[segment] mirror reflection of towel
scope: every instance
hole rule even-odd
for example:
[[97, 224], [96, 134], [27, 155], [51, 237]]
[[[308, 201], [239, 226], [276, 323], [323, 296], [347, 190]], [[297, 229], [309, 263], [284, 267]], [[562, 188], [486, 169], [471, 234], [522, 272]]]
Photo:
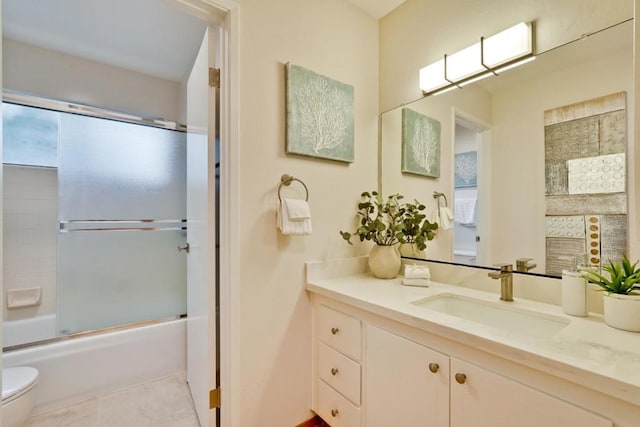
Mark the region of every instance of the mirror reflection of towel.
[[438, 224], [440, 230], [445, 230], [449, 229], [453, 227], [452, 221], [454, 220], [454, 216], [450, 208], [445, 206], [436, 207], [427, 218], [430, 222]]
[[456, 222], [462, 225], [474, 225], [475, 223], [477, 198], [461, 198], [455, 200], [455, 222]]

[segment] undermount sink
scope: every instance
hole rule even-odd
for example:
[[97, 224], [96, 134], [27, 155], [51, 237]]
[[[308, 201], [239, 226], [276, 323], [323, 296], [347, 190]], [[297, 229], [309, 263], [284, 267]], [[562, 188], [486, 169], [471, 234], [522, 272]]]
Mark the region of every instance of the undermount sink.
[[425, 298], [412, 302], [412, 304], [420, 307], [449, 315], [511, 333], [515, 335], [520, 335], [532, 338], [550, 338], [569, 325], [570, 321], [564, 318], [531, 311], [511, 306], [507, 303], [491, 302], [453, 294], [440, 294], [431, 297]]

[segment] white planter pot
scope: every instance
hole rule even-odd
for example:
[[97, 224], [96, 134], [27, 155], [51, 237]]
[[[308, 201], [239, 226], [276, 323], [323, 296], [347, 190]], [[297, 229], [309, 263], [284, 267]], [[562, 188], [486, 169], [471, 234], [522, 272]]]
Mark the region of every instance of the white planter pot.
[[401, 257], [422, 258], [426, 258], [425, 251], [420, 251], [415, 243], [404, 243], [400, 245], [399, 249]]
[[605, 322], [610, 326], [619, 329], [634, 332], [640, 332], [640, 295], [605, 294], [603, 299], [604, 303], [604, 314]]
[[388, 246], [374, 245], [371, 250], [368, 261], [369, 269], [376, 278], [387, 279], [391, 279], [397, 277], [401, 264], [400, 254], [396, 245]]

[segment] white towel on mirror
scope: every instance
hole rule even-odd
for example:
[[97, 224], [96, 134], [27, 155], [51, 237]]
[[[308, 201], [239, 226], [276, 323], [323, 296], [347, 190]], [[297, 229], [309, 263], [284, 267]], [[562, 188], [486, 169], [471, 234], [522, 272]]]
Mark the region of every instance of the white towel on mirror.
[[[293, 199], [282, 199], [277, 209], [277, 225], [283, 234], [288, 235], [312, 235], [312, 230], [310, 213], [310, 209], [307, 202], [303, 200]], [[292, 220], [289, 216], [289, 212], [292, 212], [296, 218]], [[305, 206], [298, 202], [303, 202]]]
[[475, 224], [476, 220], [476, 210], [477, 198], [461, 198], [455, 200], [455, 222], [456, 222], [462, 225], [471, 225]]
[[450, 208], [444, 206], [439, 207], [439, 228], [446, 230], [452, 228], [452, 221], [454, 220], [454, 216]]

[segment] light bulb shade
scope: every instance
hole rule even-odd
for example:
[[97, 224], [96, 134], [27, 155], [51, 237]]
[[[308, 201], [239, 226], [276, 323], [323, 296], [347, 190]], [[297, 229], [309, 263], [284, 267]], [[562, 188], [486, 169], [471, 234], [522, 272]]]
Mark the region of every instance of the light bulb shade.
[[444, 60], [442, 59], [425, 67], [420, 70], [419, 86], [425, 92], [432, 92], [438, 89], [446, 86], [450, 84], [445, 78], [445, 69]]
[[481, 58], [481, 47], [480, 43], [477, 43], [453, 54], [447, 57], [446, 66], [446, 75], [448, 80], [457, 82], [464, 79], [486, 70], [482, 65]]
[[425, 93], [429, 94], [452, 85], [461, 87], [474, 81], [481, 75], [484, 79], [487, 70], [493, 71], [502, 66], [510, 65], [519, 59], [533, 55], [533, 47], [532, 24], [523, 22], [490, 37], [482, 39], [479, 43], [474, 44], [451, 55], [445, 55], [445, 58], [425, 67], [420, 70], [420, 89]]
[[531, 54], [533, 53], [532, 32], [531, 23], [525, 23], [523, 22], [499, 33], [484, 40], [484, 64], [490, 68], [494, 68]]

